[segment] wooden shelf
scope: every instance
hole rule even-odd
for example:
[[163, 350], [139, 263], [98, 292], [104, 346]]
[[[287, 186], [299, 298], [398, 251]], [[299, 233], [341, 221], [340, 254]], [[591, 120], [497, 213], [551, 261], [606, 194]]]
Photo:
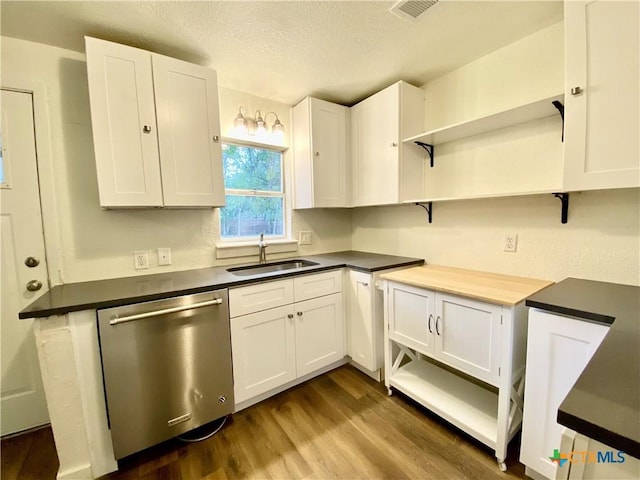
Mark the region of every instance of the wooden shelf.
[[525, 122], [558, 114], [558, 110], [551, 103], [556, 100], [564, 103], [564, 94], [560, 94], [518, 107], [494, 114], [440, 128], [411, 137], [403, 140], [403, 143], [412, 143], [416, 141], [432, 145], [441, 144], [473, 136]]
[[491, 448], [496, 449], [497, 438], [498, 394], [466, 380], [437, 366], [422, 360], [414, 360], [399, 368], [389, 379], [389, 384], [419, 403], [431, 410], [449, 422], [470, 434]]

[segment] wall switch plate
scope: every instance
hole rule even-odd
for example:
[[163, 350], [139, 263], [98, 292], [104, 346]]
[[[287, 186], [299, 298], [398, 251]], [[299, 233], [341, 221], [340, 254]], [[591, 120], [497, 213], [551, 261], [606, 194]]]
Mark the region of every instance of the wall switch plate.
[[136, 270], [147, 269], [149, 268], [149, 259], [147, 251], [134, 251], [134, 267]]
[[171, 249], [169, 248], [159, 248], [157, 249], [158, 259], [158, 265], [160, 266], [171, 265]]
[[300, 231], [299, 234], [299, 244], [302, 245], [311, 245], [312, 243], [312, 232], [310, 231]]
[[510, 252], [515, 253], [517, 250], [517, 234], [507, 234], [504, 238], [504, 251], [506, 252]]

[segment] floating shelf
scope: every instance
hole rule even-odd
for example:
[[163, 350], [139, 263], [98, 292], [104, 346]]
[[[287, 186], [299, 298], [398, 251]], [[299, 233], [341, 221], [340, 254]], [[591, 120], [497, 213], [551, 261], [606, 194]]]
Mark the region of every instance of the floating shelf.
[[549, 189], [533, 191], [519, 192], [490, 193], [484, 194], [466, 195], [451, 197], [435, 197], [410, 200], [403, 200], [403, 204], [429, 203], [430, 202], [444, 202], [481, 199], [488, 199], [510, 197], [520, 197], [533, 196], [547, 194], [554, 194], [559, 191], [561, 191], [561, 187], [554, 189]]
[[550, 116], [558, 115], [558, 109], [551, 103], [555, 101], [564, 102], [564, 93], [531, 103], [490, 115], [444, 127], [417, 135], [403, 140], [403, 143], [410, 143], [419, 142], [424, 144], [433, 145], [441, 144], [473, 136], [533, 120]]
[[498, 394], [466, 380], [437, 366], [423, 360], [414, 360], [399, 368], [390, 378], [389, 384], [459, 428], [467, 432], [491, 448], [496, 449], [497, 438]]

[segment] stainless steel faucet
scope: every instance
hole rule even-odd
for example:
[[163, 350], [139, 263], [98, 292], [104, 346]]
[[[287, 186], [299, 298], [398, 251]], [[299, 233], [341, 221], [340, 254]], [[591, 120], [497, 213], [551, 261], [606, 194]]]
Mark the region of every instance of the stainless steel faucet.
[[265, 264], [266, 262], [266, 250], [267, 244], [264, 240], [264, 232], [260, 233], [260, 238], [258, 243], [259, 253], [259, 264]]

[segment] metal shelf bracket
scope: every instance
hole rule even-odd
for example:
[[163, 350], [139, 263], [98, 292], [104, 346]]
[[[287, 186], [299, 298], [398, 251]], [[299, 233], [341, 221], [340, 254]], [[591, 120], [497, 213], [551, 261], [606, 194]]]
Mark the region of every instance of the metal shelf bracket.
[[432, 213], [433, 209], [432, 206], [432, 202], [423, 203], [417, 202], [416, 201], [415, 205], [420, 206], [426, 210], [428, 217], [428, 223], [431, 224], [432, 222]]
[[560, 101], [556, 100], [552, 102], [553, 106], [559, 111], [562, 121], [562, 143], [564, 140], [564, 106]]
[[418, 141], [413, 142], [419, 146], [423, 148], [428, 154], [430, 158], [430, 166], [434, 168], [434, 145]]
[[553, 196], [561, 200], [561, 223], [566, 224], [568, 220], [569, 193], [554, 193]]

